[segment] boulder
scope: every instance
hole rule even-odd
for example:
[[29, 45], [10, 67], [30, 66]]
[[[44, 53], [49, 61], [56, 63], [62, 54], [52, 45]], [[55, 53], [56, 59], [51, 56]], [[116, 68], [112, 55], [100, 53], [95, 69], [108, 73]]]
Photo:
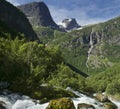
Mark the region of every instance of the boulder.
[[50, 102], [47, 108], [45, 109], [75, 109], [74, 105], [72, 100], [68, 98], [62, 98], [58, 99], [50, 101]]
[[93, 105], [84, 103], [81, 103], [77, 105], [77, 109], [95, 109], [95, 107]]
[[105, 102], [104, 105], [105, 109], [118, 109], [116, 105], [114, 103], [110, 102]]
[[102, 102], [106, 102], [110, 101], [108, 98], [108, 96], [104, 94], [98, 93], [98, 95], [97, 93], [95, 97], [98, 101]]

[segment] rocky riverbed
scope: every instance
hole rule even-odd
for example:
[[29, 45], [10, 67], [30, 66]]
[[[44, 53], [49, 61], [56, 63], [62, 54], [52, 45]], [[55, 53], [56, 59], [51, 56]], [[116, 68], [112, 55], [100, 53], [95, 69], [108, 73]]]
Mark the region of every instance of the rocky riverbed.
[[[23, 95], [22, 95], [19, 93], [13, 93], [7, 90], [5, 90], [0, 93], [0, 109], [44, 109], [48, 108], [49, 109], [48, 106], [50, 106], [52, 101], [49, 103], [39, 104], [40, 101], [39, 100], [31, 99], [30, 97]], [[91, 109], [118, 109], [116, 108], [120, 109], [120, 102], [112, 100], [112, 102], [117, 106], [114, 108], [109, 108], [109, 103], [107, 103], [101, 102], [93, 98], [87, 96], [76, 91], [71, 90], [73, 89], [67, 88], [67, 90], [70, 90], [78, 96], [77, 98], [63, 98], [55, 100], [54, 101], [54, 102], [61, 103], [61, 102], [63, 99], [65, 104], [65, 102], [68, 103], [68, 104], [65, 105], [68, 105], [70, 100], [72, 101], [75, 108], [76, 109], [86, 108]], [[67, 99], [67, 102], [66, 101]]]

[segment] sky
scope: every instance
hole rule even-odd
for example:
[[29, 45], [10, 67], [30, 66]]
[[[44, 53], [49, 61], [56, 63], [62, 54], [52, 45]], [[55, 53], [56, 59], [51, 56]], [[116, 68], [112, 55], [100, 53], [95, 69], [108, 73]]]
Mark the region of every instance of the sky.
[[120, 16], [120, 0], [6, 0], [8, 1], [15, 5], [15, 6], [23, 4], [30, 2], [37, 1], [44, 1], [48, 7], [54, 20], [56, 23], [60, 23], [63, 20], [67, 18], [75, 18], [80, 25], [84, 25], [93, 24], [106, 21], [115, 17]]

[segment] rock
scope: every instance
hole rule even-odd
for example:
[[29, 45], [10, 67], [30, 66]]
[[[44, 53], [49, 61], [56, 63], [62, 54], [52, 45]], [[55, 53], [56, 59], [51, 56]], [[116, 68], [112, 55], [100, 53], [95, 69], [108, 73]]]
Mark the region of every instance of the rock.
[[95, 97], [98, 101], [102, 102], [106, 102], [110, 101], [108, 98], [108, 96], [104, 94], [98, 93], [98, 95], [97, 93]]
[[17, 7], [26, 15], [33, 27], [40, 26], [42, 26], [54, 28], [59, 28], [59, 27], [53, 20], [50, 13], [48, 8], [46, 4], [45, 3], [41, 1], [42, 2], [34, 2], [26, 4], [19, 6]]
[[78, 24], [74, 18], [69, 18], [71, 19], [64, 19], [60, 25], [60, 28], [64, 28], [67, 32], [68, 31], [72, 30], [82, 27], [79, 25]]
[[8, 88], [9, 84], [8, 82], [0, 82], [0, 89], [4, 89]]
[[110, 102], [105, 102], [104, 105], [105, 109], [118, 109], [116, 105], [114, 103]]
[[[19, 34], [22, 33], [23, 33], [26, 39], [29, 40], [33, 40], [31, 41], [35, 40], [38, 40], [36, 33], [34, 32], [31, 25], [26, 17], [21, 11], [11, 4], [5, 0], [0, 0], [0, 21], [4, 23], [4, 25], [8, 25], [6, 26], [10, 28], [9, 29], [14, 31], [14, 32]], [[12, 36], [10, 37], [14, 38], [17, 36], [13, 36], [11, 32], [11, 34]]]
[[75, 109], [74, 105], [72, 100], [68, 98], [60, 98], [62, 99], [58, 99], [50, 101], [50, 102], [47, 108], [45, 109]]
[[0, 109], [7, 109], [2, 105], [4, 105], [6, 104], [2, 101], [0, 101]]
[[79, 105], [78, 103], [77, 109], [95, 109], [95, 107], [93, 105], [84, 103], [80, 103]]

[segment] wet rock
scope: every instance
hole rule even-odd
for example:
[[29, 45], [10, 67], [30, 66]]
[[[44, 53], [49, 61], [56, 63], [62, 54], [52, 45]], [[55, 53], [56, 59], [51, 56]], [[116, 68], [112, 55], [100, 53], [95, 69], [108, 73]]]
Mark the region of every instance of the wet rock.
[[118, 109], [116, 105], [114, 103], [110, 102], [105, 102], [104, 105], [105, 109]]
[[0, 101], [0, 109], [7, 109], [3, 106], [6, 104], [2, 101]]
[[80, 103], [79, 105], [78, 103], [77, 109], [95, 109], [95, 107], [93, 105], [84, 103]]
[[97, 93], [95, 97], [98, 101], [103, 102], [109, 102], [111, 100], [109, 100], [107, 95], [99, 93], [98, 94]]
[[60, 99], [52, 100], [49, 104], [47, 108], [45, 109], [75, 109], [74, 105], [72, 100], [68, 98], [62, 98]]

